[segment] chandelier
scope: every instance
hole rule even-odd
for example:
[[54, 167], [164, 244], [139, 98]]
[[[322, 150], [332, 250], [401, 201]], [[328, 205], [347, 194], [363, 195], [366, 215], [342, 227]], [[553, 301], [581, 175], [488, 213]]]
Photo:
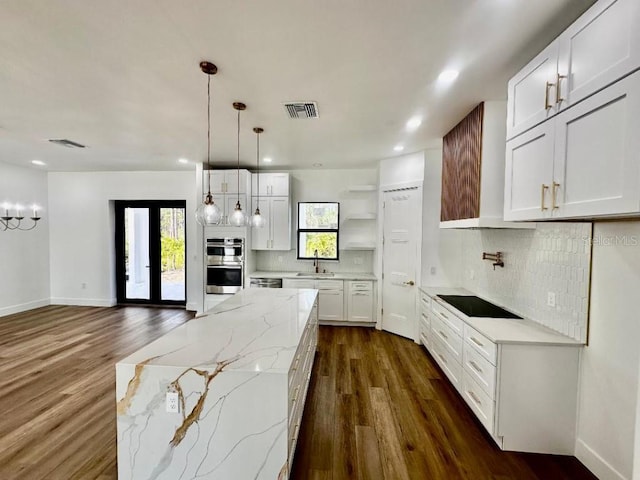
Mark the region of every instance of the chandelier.
[[[37, 223], [41, 218], [38, 213], [39, 209], [38, 205], [32, 205], [32, 216], [30, 218], [33, 222], [32, 226], [27, 227], [21, 224], [25, 217], [23, 213], [24, 208], [20, 204], [12, 205], [8, 203], [3, 203], [2, 208], [4, 211], [4, 215], [0, 217], [0, 230], [4, 231], [9, 230], [21, 230], [26, 231], [34, 229], [37, 225]], [[13, 215], [9, 215], [12, 209], [16, 213]]]

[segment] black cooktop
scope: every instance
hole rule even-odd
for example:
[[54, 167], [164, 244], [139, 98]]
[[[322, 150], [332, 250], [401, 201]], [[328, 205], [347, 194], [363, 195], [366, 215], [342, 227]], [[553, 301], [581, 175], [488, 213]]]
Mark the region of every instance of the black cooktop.
[[437, 296], [469, 317], [488, 317], [501, 318], [522, 319], [522, 317], [516, 315], [502, 308], [475, 296], [453, 295], [439, 295]]

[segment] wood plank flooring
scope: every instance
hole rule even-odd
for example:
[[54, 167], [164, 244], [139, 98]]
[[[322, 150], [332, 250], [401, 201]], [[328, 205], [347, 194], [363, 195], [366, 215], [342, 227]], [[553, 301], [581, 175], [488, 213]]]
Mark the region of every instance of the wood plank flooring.
[[191, 319], [192, 315], [184, 310], [136, 307], [106, 308], [51, 306], [0, 318], [0, 479], [55, 480], [116, 479], [115, 363], [179, 325]]
[[[293, 480], [410, 479], [578, 480], [595, 478], [573, 458], [500, 452], [420, 345], [387, 333], [362, 328], [320, 327], [318, 350], [292, 474]], [[115, 416], [115, 362], [191, 318], [184, 310], [135, 307], [105, 308], [50, 306], [0, 319], [0, 480], [112, 480], [117, 478]]]
[[513, 453], [499, 450], [423, 347], [403, 338], [384, 332], [355, 327], [322, 327], [319, 332], [318, 350], [302, 424], [292, 474], [294, 480], [320, 479], [325, 480], [415, 480], [491, 479], [496, 480], [592, 480], [596, 479], [575, 457]]

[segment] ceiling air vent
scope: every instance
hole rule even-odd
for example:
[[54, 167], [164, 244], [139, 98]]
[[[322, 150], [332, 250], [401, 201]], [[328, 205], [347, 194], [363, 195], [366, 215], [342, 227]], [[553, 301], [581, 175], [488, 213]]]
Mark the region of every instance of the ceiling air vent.
[[284, 104], [285, 108], [286, 108], [290, 118], [302, 119], [307, 118], [319, 118], [317, 104], [314, 102], [289, 102]]
[[70, 148], [86, 148], [86, 146], [70, 140], [66, 139], [49, 139], [49, 142]]

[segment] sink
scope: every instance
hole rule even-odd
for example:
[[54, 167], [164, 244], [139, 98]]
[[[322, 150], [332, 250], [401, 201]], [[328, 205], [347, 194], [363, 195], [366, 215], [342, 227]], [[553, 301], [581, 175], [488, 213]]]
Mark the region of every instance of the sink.
[[314, 272], [308, 273], [304, 272], [300, 272], [295, 276], [304, 277], [314, 278], [323, 277], [332, 277], [336, 274], [332, 273], [312, 273]]

